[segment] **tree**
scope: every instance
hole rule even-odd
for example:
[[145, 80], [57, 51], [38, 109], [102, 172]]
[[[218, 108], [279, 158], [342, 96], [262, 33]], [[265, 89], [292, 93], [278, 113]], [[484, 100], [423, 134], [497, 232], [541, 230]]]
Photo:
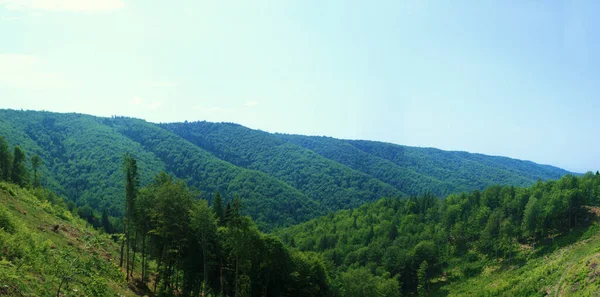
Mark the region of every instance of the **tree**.
[[204, 280], [203, 284], [206, 286], [208, 283], [208, 259], [210, 244], [211, 241], [216, 235], [217, 222], [215, 216], [208, 206], [207, 201], [202, 200], [195, 203], [190, 211], [190, 225], [192, 233], [196, 237], [195, 239], [200, 245], [202, 251], [203, 263], [203, 270]]
[[88, 223], [94, 225], [95, 225], [95, 218], [93, 209], [87, 204], [77, 209], [77, 211], [78, 215]]
[[34, 187], [38, 187], [40, 186], [40, 182], [38, 172], [39, 167], [42, 165], [42, 161], [40, 157], [36, 153], [31, 159], [32, 168], [34, 172], [34, 176], [33, 174], [34, 180], [33, 185]]
[[212, 209], [216, 217], [219, 226], [223, 226], [224, 224], [224, 215], [223, 203], [222, 198], [219, 192], [217, 191], [214, 198], [213, 202]]
[[9, 181], [11, 176], [12, 158], [12, 157], [8, 143], [4, 137], [0, 136], [0, 180]]
[[[130, 260], [129, 253], [131, 246], [130, 230], [134, 221], [134, 217], [135, 213], [134, 208], [135, 200], [139, 185], [139, 181], [137, 163], [136, 159], [131, 154], [125, 154], [123, 162], [123, 169], [125, 173], [126, 184], [125, 187], [125, 204], [124, 229], [125, 237], [121, 247], [121, 268], [123, 265], [123, 253], [124, 243], [127, 242], [126, 253], [126, 277], [129, 281], [130, 269]], [[136, 240], [132, 241], [135, 243]]]
[[418, 297], [422, 297], [426, 296], [426, 293], [428, 289], [429, 282], [428, 277], [428, 273], [429, 265], [427, 261], [423, 261], [420, 265], [418, 271], [417, 276], [418, 274]]
[[13, 156], [13, 161], [11, 174], [11, 178], [14, 183], [20, 185], [18, 186], [24, 187], [29, 184], [29, 174], [26, 165], [26, 157], [24, 152], [19, 146], [15, 146]]
[[540, 214], [540, 209], [537, 202], [537, 198], [531, 197], [528, 202], [525, 208], [524, 215], [522, 223], [522, 231], [525, 236], [531, 236], [535, 237], [537, 229], [537, 224], [538, 218]]
[[101, 221], [102, 226], [105, 231], [106, 232], [110, 234], [112, 231], [108, 215], [107, 210], [105, 207], [102, 212], [102, 216]]

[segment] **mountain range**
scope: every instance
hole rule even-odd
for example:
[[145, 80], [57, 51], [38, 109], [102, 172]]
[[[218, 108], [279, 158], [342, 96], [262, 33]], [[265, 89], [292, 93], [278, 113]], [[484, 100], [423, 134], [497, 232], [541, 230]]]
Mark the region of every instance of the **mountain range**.
[[347, 140], [324, 137], [267, 133], [230, 123], [192, 122], [159, 124], [129, 117], [115, 117], [107, 118], [81, 114], [34, 111], [0, 110], [0, 135], [6, 138], [10, 145], [20, 145], [31, 157], [34, 153], [40, 156], [44, 165], [41, 171], [43, 185], [81, 206], [88, 205], [99, 211], [106, 209], [110, 215], [119, 216], [123, 214], [124, 174], [121, 168], [124, 154], [128, 153], [137, 158], [142, 184], [148, 184], [161, 170], [182, 179], [202, 197], [210, 200], [219, 191], [228, 202], [237, 196], [241, 198], [244, 212], [252, 217], [261, 229], [265, 230], [297, 224], [338, 210], [354, 208], [384, 197], [403, 197], [429, 193], [441, 197], [449, 194], [482, 189], [491, 185], [529, 186], [540, 180], [557, 179], [571, 172], [556, 167], [503, 157], [407, 146], [364, 140]]

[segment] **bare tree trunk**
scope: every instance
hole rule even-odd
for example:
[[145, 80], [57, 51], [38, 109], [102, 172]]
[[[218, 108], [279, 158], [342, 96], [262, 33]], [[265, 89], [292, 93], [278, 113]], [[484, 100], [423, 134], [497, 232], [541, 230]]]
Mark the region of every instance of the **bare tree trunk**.
[[137, 229], [134, 234], [133, 249], [132, 265], [131, 270], [131, 272], [132, 278], [134, 273], [135, 267], [136, 255], [137, 247], [136, 249], [137, 243]]
[[142, 264], [141, 262], [142, 268], [141, 277], [144, 284], [146, 283], [146, 260], [145, 251], [146, 239], [144, 234], [142, 237], [142, 252], [141, 250], [142, 256]]
[[126, 280], [129, 281], [129, 269], [130, 259], [129, 255], [130, 247], [129, 232], [129, 228], [126, 227], [126, 242], [127, 240], [126, 249]]
[[220, 263], [220, 294], [223, 294], [224, 287], [223, 272], [223, 263], [221, 258]]
[[60, 297], [61, 288], [62, 288], [64, 281], [64, 279], [61, 279], [61, 282], [60, 282], [56, 296], [56, 297]]
[[238, 256], [236, 252], [235, 263], [235, 297], [238, 297], [239, 293], [238, 278], [238, 267], [239, 269], [238, 260]]
[[204, 280], [204, 287], [206, 288], [208, 281], [208, 274], [207, 255], [206, 238], [206, 234], [204, 234], [202, 235], [203, 239], [202, 245], [203, 255], [203, 260]]
[[[124, 247], [125, 239], [124, 237], [121, 242], [120, 257], [120, 267], [123, 268], [124, 251]], [[123, 226], [123, 234], [125, 234], [125, 221], [124, 219]]]

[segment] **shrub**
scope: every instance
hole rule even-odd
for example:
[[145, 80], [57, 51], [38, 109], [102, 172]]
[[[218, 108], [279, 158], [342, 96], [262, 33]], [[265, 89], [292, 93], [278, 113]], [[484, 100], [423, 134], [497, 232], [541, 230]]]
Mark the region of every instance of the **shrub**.
[[0, 206], [0, 228], [7, 232], [11, 234], [15, 234], [16, 228], [12, 218], [10, 215], [4, 208]]

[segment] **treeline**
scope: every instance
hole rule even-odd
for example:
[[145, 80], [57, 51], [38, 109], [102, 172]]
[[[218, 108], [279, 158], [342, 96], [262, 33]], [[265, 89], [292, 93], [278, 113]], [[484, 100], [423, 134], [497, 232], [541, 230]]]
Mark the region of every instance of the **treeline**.
[[210, 208], [206, 200], [198, 199], [199, 193], [189, 189], [184, 181], [178, 180], [163, 172], [158, 174], [152, 183], [140, 189], [136, 161], [132, 156], [125, 156], [124, 167], [126, 182], [126, 196], [123, 237], [121, 251], [121, 266], [126, 269], [128, 279], [134, 279], [158, 296], [244, 296], [329, 296], [330, 284], [325, 266], [318, 255], [288, 249], [275, 237], [261, 233], [250, 218], [241, 214], [242, 202], [237, 198], [225, 205], [222, 198], [217, 192]]
[[[590, 207], [598, 205], [600, 194], [600, 174], [589, 174], [579, 177], [568, 175], [557, 181], [539, 182], [528, 188], [493, 186], [481, 191], [451, 195], [442, 200], [428, 194], [407, 199], [385, 199], [353, 210], [343, 211], [296, 226], [277, 231], [277, 235], [286, 243], [302, 251], [319, 253], [332, 274], [332, 282], [344, 296], [398, 296], [402, 294], [411, 294], [425, 295], [438, 288], [444, 281], [451, 281], [479, 274], [487, 263], [499, 263], [503, 265], [513, 265], [526, 261], [528, 256], [552, 245], [556, 239], [590, 223]], [[393, 294], [384, 293], [386, 289], [394, 286], [401, 288]], [[435, 286], [431, 283], [431, 279], [437, 279]]]

